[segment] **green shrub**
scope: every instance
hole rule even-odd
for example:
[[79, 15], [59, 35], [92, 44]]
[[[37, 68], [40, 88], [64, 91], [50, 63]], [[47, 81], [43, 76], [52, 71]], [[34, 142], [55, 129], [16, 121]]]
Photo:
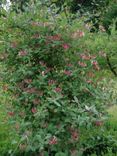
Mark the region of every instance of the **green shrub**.
[[[88, 51], [85, 41], [89, 39], [90, 35], [80, 22], [75, 21], [72, 26], [67, 24], [67, 21], [64, 15], [55, 17], [44, 7], [38, 5], [38, 9], [28, 11], [23, 14], [16, 15], [12, 13], [8, 15], [6, 19], [1, 19], [5, 22], [3, 29], [5, 44], [5, 48], [3, 61], [5, 61], [7, 70], [4, 80], [9, 81], [10, 85], [8, 89], [13, 93], [14, 99], [12, 103], [13, 107], [7, 111], [13, 123], [17, 123], [16, 128], [20, 138], [19, 143], [16, 142], [20, 155], [35, 155], [40, 153], [40, 155], [64, 155], [68, 156], [77, 153], [76, 155], [82, 154], [88, 146], [89, 140], [100, 144], [104, 138], [102, 133], [102, 140], [95, 136], [89, 136], [86, 140], [81, 138], [85, 135], [86, 131], [90, 132], [94, 129], [96, 132], [99, 127], [99, 132], [102, 131], [105, 119], [105, 108], [108, 103], [108, 95], [103, 88], [103, 84], [95, 79], [95, 72], [100, 70], [99, 64], [97, 60], [99, 55], [94, 55], [92, 51]], [[107, 136], [103, 146], [109, 141]], [[13, 151], [13, 155], [17, 155], [17, 149]], [[18, 139], [14, 137], [14, 142]]]
[[117, 21], [116, 23], [117, 17], [117, 4], [115, 4], [115, 2], [111, 4], [107, 9], [107, 10], [104, 15], [103, 20], [103, 24], [106, 30], [112, 32], [109, 30], [111, 25], [112, 25], [115, 20], [116, 24], [116, 31], [117, 29]]

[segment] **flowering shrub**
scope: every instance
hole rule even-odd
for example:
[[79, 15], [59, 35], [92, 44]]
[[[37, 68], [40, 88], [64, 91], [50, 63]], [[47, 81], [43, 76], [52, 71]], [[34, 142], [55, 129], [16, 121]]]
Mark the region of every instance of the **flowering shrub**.
[[[95, 78], [95, 72], [101, 69], [97, 60], [97, 56], [88, 51], [83, 43], [87, 38], [88, 34], [79, 28], [75, 33], [74, 28], [66, 23], [64, 17], [55, 19], [54, 23], [46, 11], [42, 14], [41, 10], [34, 13], [26, 13], [22, 15], [12, 16], [14, 17], [8, 16], [4, 33], [6, 44], [6, 55], [4, 59], [6, 63], [8, 71], [6, 78], [6, 80], [10, 80], [11, 85], [8, 89], [12, 91], [14, 95], [14, 99], [13, 103], [14, 109], [8, 111], [8, 114], [16, 123], [15, 127], [21, 138], [18, 147], [21, 153], [29, 152], [30, 156], [31, 154], [49, 155], [73, 155], [77, 155], [85, 150], [85, 140], [80, 139], [84, 134], [83, 129], [89, 130], [96, 129], [101, 130], [104, 124], [104, 115], [105, 113], [104, 108], [107, 101], [103, 95], [103, 88]], [[44, 16], [45, 14], [47, 15], [47, 22]]]

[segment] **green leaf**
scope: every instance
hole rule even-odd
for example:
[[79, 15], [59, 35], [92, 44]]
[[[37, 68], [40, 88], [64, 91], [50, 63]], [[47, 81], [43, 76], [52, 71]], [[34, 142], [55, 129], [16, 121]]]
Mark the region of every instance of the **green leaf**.
[[67, 154], [62, 152], [58, 152], [58, 154], [57, 152], [55, 156], [69, 156]]

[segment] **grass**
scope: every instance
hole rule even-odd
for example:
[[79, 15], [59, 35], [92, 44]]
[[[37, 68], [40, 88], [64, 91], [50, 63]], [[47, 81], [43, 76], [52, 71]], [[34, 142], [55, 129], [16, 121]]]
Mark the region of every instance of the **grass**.
[[[8, 111], [11, 104], [11, 100], [12, 100], [8, 93], [5, 91], [3, 91], [3, 85], [4, 85], [1, 79], [0, 84], [0, 156], [7, 156], [9, 151], [15, 147], [12, 143], [12, 141], [15, 136], [14, 134], [13, 136], [13, 125], [12, 127], [10, 123], [9, 120], [10, 122], [10, 117], [8, 115], [7, 111]], [[1, 70], [1, 65], [0, 68]]]
[[[117, 105], [113, 106], [108, 109], [108, 112], [110, 116], [109, 120], [107, 122], [107, 128], [106, 126], [107, 130], [107, 135], [109, 135], [113, 136], [113, 139], [115, 139], [116, 144], [115, 142], [115, 147], [117, 147]], [[106, 156], [117, 156], [117, 149], [115, 149], [116, 151], [116, 153], [113, 153], [112, 150], [109, 150], [107, 154], [103, 155]]]
[[[9, 153], [8, 152], [12, 147], [11, 142], [12, 138], [11, 133], [12, 129], [8, 122], [8, 118], [7, 113], [6, 103], [8, 99], [8, 97], [2, 92], [2, 88], [0, 91], [0, 155], [2, 156], [7, 154], [5, 153]], [[0, 87], [1, 89], [1, 85]]]
[[110, 115], [110, 117], [108, 121], [108, 126], [111, 132], [112, 132], [116, 139], [117, 141], [117, 106], [112, 106], [114, 107], [110, 107], [108, 110], [108, 111]]
[[116, 123], [115, 125], [117, 126], [117, 109], [117, 105], [116, 105], [112, 107], [110, 107], [108, 111], [111, 116], [110, 121], [111, 122], [112, 122]]

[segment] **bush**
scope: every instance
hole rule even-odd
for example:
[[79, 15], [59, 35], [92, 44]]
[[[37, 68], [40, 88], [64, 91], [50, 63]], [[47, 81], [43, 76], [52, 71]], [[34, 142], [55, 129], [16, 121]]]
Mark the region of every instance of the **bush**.
[[111, 27], [113, 24], [114, 21], [115, 23], [115, 28], [117, 31], [117, 20], [116, 22], [117, 18], [117, 4], [113, 3], [108, 7], [108, 8], [105, 14], [104, 15], [103, 20], [103, 24], [106, 30], [110, 35], [111, 31]]
[[[95, 79], [95, 72], [101, 69], [100, 68], [97, 59], [98, 57], [88, 50], [83, 41], [90, 39], [90, 34], [88, 33], [80, 22], [75, 21], [72, 26], [67, 24], [67, 21], [63, 14], [62, 18], [59, 14], [56, 18], [44, 7], [38, 6], [37, 11], [34, 7], [29, 13], [28, 11], [23, 14], [15, 15], [11, 13], [7, 17], [6, 19], [1, 19], [5, 22], [3, 27], [4, 33], [5, 47], [5, 51], [3, 60], [5, 61], [8, 73], [5, 76], [5, 80], [10, 82], [10, 86], [8, 89], [14, 94], [13, 107], [8, 112], [9, 115], [16, 124], [16, 129], [21, 138], [18, 144], [18, 148], [21, 153], [28, 155], [34, 154], [63, 156], [66, 155], [76, 155], [83, 154], [83, 152], [88, 145], [88, 143], [84, 138], [82, 141], [81, 137], [87, 132], [81, 130], [83, 129], [87, 130], [91, 133], [92, 129], [102, 131], [104, 123], [105, 109], [107, 102], [107, 96], [104, 90], [103, 85], [98, 82], [100, 81]], [[90, 139], [94, 138], [89, 135]], [[99, 140], [95, 139], [98, 143]]]

